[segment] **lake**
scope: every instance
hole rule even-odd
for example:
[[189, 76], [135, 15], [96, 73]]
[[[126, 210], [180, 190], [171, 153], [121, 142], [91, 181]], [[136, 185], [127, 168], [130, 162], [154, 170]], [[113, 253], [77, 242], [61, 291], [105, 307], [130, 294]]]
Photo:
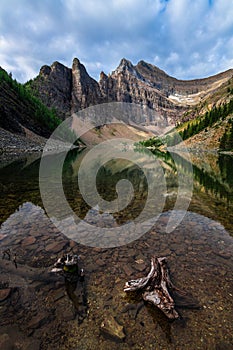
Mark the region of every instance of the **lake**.
[[[63, 154], [50, 155], [46, 157], [47, 172], [42, 173], [40, 181], [46, 193], [40, 194], [39, 178], [40, 154], [32, 154], [1, 163], [0, 176], [1, 197], [0, 202], [1, 224], [0, 237], [1, 253], [10, 248], [11, 262], [6, 253], [1, 262], [0, 299], [1, 319], [0, 347], [22, 349], [88, 349], [189, 349], [230, 350], [233, 346], [233, 324], [232, 320], [233, 294], [233, 156], [211, 152], [174, 153], [154, 151], [148, 152], [136, 147], [133, 151], [139, 157], [137, 164], [121, 155], [102, 164], [98, 158], [89, 157], [80, 179], [84, 181], [82, 192], [78, 178], [81, 172], [82, 162], [88, 154], [88, 149], [81, 151], [74, 150], [69, 152], [63, 165], [62, 180], [65, 198], [68, 204], [66, 209], [57, 191], [59, 180], [55, 164], [62, 160]], [[180, 289], [188, 293], [188, 302], [182, 304], [177, 300], [177, 310], [181, 316], [179, 320], [171, 322], [155, 307], [141, 303], [140, 295], [130, 296], [123, 291], [125, 282], [148, 274], [151, 256], [167, 257], [172, 282]], [[63, 277], [50, 272], [53, 264], [63, 252], [77, 253], [80, 257], [80, 263], [85, 271], [85, 283], [78, 289], [76, 305], [68, 296]], [[124, 328], [125, 337], [123, 341], [106, 335], [101, 329], [111, 319]], [[116, 209], [104, 212], [103, 207], [112, 201]], [[92, 176], [95, 162], [98, 170], [94, 187]], [[94, 189], [95, 187], [103, 200], [100, 204]], [[12, 258], [16, 253], [17, 267], [15, 267]], [[117, 193], [116, 187], [120, 182], [123, 186]], [[124, 231], [116, 231], [124, 225]], [[87, 196], [83, 198], [83, 190]]]

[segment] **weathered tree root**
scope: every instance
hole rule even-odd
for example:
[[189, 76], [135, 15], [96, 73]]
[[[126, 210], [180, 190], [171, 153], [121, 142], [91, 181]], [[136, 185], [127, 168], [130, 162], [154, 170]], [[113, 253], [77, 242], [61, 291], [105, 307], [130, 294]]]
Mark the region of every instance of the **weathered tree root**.
[[136, 280], [132, 280], [126, 283], [124, 287], [124, 291], [127, 292], [141, 291], [143, 300], [151, 303], [157, 307], [170, 319], [177, 319], [180, 317], [178, 313], [175, 309], [175, 303], [168, 290], [178, 290], [181, 295], [186, 293], [179, 291], [172, 283], [170, 279], [167, 265], [167, 261], [166, 257], [156, 258], [152, 256], [151, 263], [151, 269], [147, 276], [140, 278]]

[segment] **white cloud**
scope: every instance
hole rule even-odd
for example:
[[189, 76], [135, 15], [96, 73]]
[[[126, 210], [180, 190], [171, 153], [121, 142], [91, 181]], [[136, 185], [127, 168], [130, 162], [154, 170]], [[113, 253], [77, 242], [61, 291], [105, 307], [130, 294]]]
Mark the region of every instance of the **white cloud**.
[[[123, 14], [127, 14], [128, 13], [132, 15], [141, 12], [141, 16], [145, 18], [146, 17], [155, 15], [161, 10], [163, 6], [160, 0], [143, 0], [145, 1], [137, 0], [113, 0], [108, 2], [104, 0], [85, 0], [87, 1], [79, 0], [68, 0], [70, 1], [63, 0], [63, 5], [68, 9], [70, 14], [71, 14], [77, 18], [79, 13], [85, 13], [92, 17], [98, 17], [99, 21], [103, 17], [111, 17], [120, 13]], [[138, 20], [140, 21], [140, 17]]]
[[233, 4], [227, 0], [215, 0], [217, 1], [213, 2], [213, 6], [209, 14], [208, 19], [209, 20], [207, 24], [209, 24], [209, 32], [219, 33], [223, 32], [223, 33], [229, 30], [231, 30], [231, 34], [232, 36], [233, 22]]
[[177, 47], [185, 48], [187, 45], [191, 46], [195, 37], [198, 33], [202, 33], [203, 29], [203, 19], [207, 10], [207, 6], [205, 1], [201, 0], [190, 1], [184, 0], [170, 0], [169, 4], [168, 2], [166, 17], [168, 22], [168, 28], [170, 36], [172, 37]]
[[41, 35], [41, 33], [45, 33], [53, 29], [53, 22], [51, 17], [45, 14], [42, 16], [40, 16], [36, 18], [33, 15], [33, 18], [29, 18], [28, 22], [26, 19], [25, 24], [25, 28], [32, 32], [36, 35]]
[[31, 59], [24, 56], [18, 56], [15, 60], [16, 66], [14, 72], [14, 74], [17, 73], [20, 75], [21, 75], [21, 79], [24, 81], [28, 81], [29, 80], [33, 77], [34, 77], [39, 73], [33, 68], [34, 64], [34, 60], [31, 60]]
[[171, 64], [175, 64], [179, 62], [179, 55], [175, 52], [171, 52], [169, 56], [166, 60], [166, 64], [168, 65]]
[[[229, 51], [226, 53], [227, 39], [232, 38], [233, 34], [233, 24], [232, 20], [233, 16], [233, 4], [226, 0], [215, 0], [210, 7], [207, 1], [199, 0], [192, 1], [190, 0], [170, 0], [167, 4], [163, 19], [164, 19], [166, 31], [167, 47], [164, 53], [167, 57], [163, 62], [163, 68], [179, 78], [195, 78], [210, 75], [218, 72], [223, 68], [225, 69], [230, 68], [230, 64], [232, 55]], [[228, 58], [224, 67], [222, 63], [225, 53]], [[179, 59], [174, 58], [173, 52], [177, 52]]]
[[160, 58], [157, 54], [154, 58], [152, 63], [156, 65], [159, 65], [160, 63]]
[[110, 1], [102, 0], [57, 0], [55, 6], [53, 1], [49, 0], [32, 1], [28, 0], [1, 0], [0, 5], [0, 45], [1, 49], [0, 64], [4, 69], [10, 67], [12, 72], [20, 79], [31, 78], [40, 69], [40, 65], [49, 64], [56, 60], [63, 62], [70, 66], [75, 56], [86, 64], [88, 72], [98, 80], [100, 69], [108, 73], [115, 69], [121, 58], [125, 57], [136, 63], [142, 59], [157, 65], [168, 73], [179, 78], [193, 78], [215, 73], [232, 66], [233, 38], [233, 3], [228, 0], [215, 0], [210, 7], [208, 1], [198, 0], [114, 0]]
[[48, 49], [55, 52], [57, 51], [60, 53], [66, 53], [66, 52], [71, 50], [72, 47], [76, 49], [77, 51], [79, 50], [79, 46], [77, 41], [74, 35], [70, 34], [61, 34], [51, 38]]
[[6, 70], [7, 72], [11, 72], [15, 69], [15, 65], [14, 63], [10, 63], [5, 55], [0, 53], [0, 62], [1, 62], [0, 66]]

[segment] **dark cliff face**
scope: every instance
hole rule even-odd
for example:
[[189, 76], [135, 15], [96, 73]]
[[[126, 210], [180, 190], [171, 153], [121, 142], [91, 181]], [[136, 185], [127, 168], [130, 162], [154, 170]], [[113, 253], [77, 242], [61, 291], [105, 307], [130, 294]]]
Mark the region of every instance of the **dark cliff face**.
[[57, 111], [59, 116], [64, 119], [66, 115], [69, 115], [71, 107], [72, 83], [72, 70], [66, 67], [58, 62], [54, 62], [51, 67], [47, 66], [43, 66], [40, 71], [39, 75], [33, 80], [28, 83], [36, 96], [40, 98], [44, 104], [50, 108], [54, 107]]
[[73, 113], [86, 108], [89, 106], [98, 104], [104, 101], [100, 89], [99, 84], [92, 78], [88, 74], [84, 66], [80, 62], [76, 57], [73, 61], [72, 70], [72, 91], [71, 112]]
[[233, 71], [230, 70], [208, 78], [187, 81], [179, 80], [169, 76], [165, 72], [154, 66], [143, 61], [134, 66], [129, 60], [122, 59], [117, 69], [107, 76], [104, 72], [101, 72], [99, 83], [90, 77], [82, 63], [75, 57], [71, 70], [58, 62], [53, 63], [51, 67], [45, 65], [41, 68], [39, 76], [29, 83], [36, 94], [47, 106], [56, 108], [63, 119], [67, 116], [73, 113], [92, 105], [113, 101], [134, 103], [146, 106], [154, 110], [170, 124], [174, 124], [186, 110], [200, 101], [201, 96], [220, 85], [233, 75]]

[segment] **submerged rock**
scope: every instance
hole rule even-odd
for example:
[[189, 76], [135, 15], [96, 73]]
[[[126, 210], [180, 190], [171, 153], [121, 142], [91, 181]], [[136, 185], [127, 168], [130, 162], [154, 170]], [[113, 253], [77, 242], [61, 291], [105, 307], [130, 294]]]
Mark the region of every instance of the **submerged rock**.
[[4, 301], [5, 300], [9, 297], [11, 292], [11, 288], [7, 288], [5, 289], [1, 289], [0, 292], [0, 302]]
[[110, 338], [116, 341], [122, 341], [125, 339], [126, 335], [125, 335], [123, 326], [122, 326], [117, 322], [113, 316], [110, 316], [104, 320], [101, 324], [101, 328], [100, 326], [101, 331], [105, 336]]
[[11, 346], [10, 342], [10, 338], [8, 334], [4, 333], [5, 334], [1, 334], [0, 337], [0, 349], [6, 349], [4, 350], [10, 349], [9, 343]]
[[39, 328], [44, 325], [50, 322], [52, 317], [51, 316], [49, 313], [45, 314], [43, 313], [45, 312], [40, 312], [40, 313], [33, 317], [28, 324], [28, 328], [35, 329]]

